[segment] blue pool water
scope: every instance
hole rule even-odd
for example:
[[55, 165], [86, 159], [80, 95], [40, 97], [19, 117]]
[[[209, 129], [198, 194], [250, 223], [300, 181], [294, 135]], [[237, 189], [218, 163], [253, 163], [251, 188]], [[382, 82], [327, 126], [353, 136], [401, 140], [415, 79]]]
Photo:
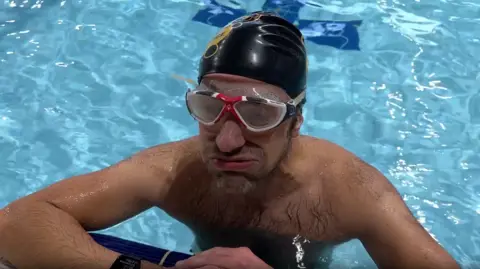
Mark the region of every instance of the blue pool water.
[[[197, 12], [205, 7], [202, 0], [82, 0], [60, 1], [4, 0], [0, 6], [0, 208], [12, 201], [64, 178], [97, 170], [114, 163], [146, 147], [196, 134], [198, 128], [185, 109], [183, 97], [187, 84], [171, 77], [175, 75], [196, 79], [198, 60], [207, 42], [217, 31], [215, 27], [191, 20]], [[411, 210], [426, 229], [466, 268], [480, 261], [480, 158], [479, 154], [480, 124], [480, 97], [478, 85], [480, 81], [480, 4], [472, 0], [361, 0], [323, 1], [307, 1], [298, 14], [301, 19], [324, 20], [364, 20], [358, 28], [361, 50], [344, 50], [307, 41], [310, 68], [308, 101], [305, 111], [303, 133], [332, 140], [352, 151], [381, 170], [398, 189]], [[153, 209], [104, 232], [125, 238], [188, 253], [193, 237], [187, 228], [158, 209]], [[370, 267], [373, 263], [357, 240], [338, 247], [332, 268]], [[220, 4], [251, 11], [261, 9], [263, 1], [224, 1]]]

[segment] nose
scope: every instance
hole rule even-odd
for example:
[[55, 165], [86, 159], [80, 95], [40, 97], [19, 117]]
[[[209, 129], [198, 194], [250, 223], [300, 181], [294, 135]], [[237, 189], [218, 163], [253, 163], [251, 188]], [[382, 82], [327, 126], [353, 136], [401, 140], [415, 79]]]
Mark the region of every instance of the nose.
[[245, 143], [245, 139], [242, 132], [241, 126], [234, 120], [226, 120], [216, 138], [216, 143], [219, 150], [225, 153], [233, 152], [237, 149], [241, 148]]

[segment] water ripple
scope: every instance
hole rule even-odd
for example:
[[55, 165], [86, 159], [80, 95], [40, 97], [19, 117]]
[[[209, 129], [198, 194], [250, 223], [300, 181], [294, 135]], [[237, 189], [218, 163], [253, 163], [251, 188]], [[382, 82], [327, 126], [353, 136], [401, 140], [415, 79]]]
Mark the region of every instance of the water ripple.
[[[0, 152], [2, 157], [0, 207], [11, 201], [68, 176], [100, 169], [124, 158], [136, 151], [155, 144], [184, 138], [197, 132], [196, 125], [184, 107], [184, 93], [189, 84], [173, 79], [172, 74], [196, 80], [197, 64], [204, 46], [218, 29], [188, 20], [204, 5], [204, 1], [133, 1], [99, 0], [49, 1], [11, 0], [0, 11]], [[346, 0], [342, 1], [308, 1], [300, 13], [301, 19], [344, 20], [362, 19], [360, 52], [341, 51], [307, 42], [310, 70], [308, 83], [309, 99], [305, 109], [305, 121], [302, 131], [308, 134], [329, 139], [347, 148], [375, 166], [396, 186], [419, 221], [467, 269], [480, 260], [480, 182], [480, 158], [478, 154], [480, 137], [480, 96], [477, 89], [480, 78], [479, 24], [480, 4], [467, 0], [415, 1], [385, 0], [369, 1]], [[167, 216], [163, 211], [155, 208], [107, 231], [134, 240], [188, 252], [192, 238], [184, 226]], [[370, 268], [373, 264], [359, 241], [354, 241], [339, 247], [336, 253], [335, 268]], [[220, 1], [232, 7], [254, 10], [261, 8], [262, 1]]]

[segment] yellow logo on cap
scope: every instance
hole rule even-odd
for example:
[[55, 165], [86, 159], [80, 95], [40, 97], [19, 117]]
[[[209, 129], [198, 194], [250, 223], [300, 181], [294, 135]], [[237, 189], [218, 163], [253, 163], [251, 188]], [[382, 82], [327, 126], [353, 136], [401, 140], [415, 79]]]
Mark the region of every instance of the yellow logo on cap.
[[232, 24], [229, 24], [223, 28], [222, 29], [207, 45], [207, 48], [203, 56], [205, 58], [213, 57], [211, 56], [215, 55], [218, 50], [218, 44], [222, 41], [229, 35], [232, 30], [233, 29]]
[[264, 14], [257, 13], [256, 14], [252, 14], [240, 17], [234, 20], [227, 25], [223, 28], [220, 31], [207, 45], [207, 48], [203, 55], [204, 58], [209, 58], [216, 54], [218, 50], [218, 44], [222, 41], [231, 33], [232, 29], [239, 27], [244, 23], [255, 21], [258, 21], [263, 15]]
[[246, 22], [257, 21], [264, 15], [260, 13], [254, 13], [256, 14], [252, 14], [240, 17], [239, 20], [242, 22]]

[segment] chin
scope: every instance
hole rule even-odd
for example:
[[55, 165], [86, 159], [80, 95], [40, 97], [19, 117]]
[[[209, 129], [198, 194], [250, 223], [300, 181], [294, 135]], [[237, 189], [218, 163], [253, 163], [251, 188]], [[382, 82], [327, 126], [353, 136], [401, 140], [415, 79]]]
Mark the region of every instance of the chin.
[[226, 194], [246, 194], [251, 192], [256, 189], [257, 182], [252, 180], [246, 175], [241, 173], [227, 172], [217, 172], [214, 176], [212, 182], [212, 187], [216, 190]]

